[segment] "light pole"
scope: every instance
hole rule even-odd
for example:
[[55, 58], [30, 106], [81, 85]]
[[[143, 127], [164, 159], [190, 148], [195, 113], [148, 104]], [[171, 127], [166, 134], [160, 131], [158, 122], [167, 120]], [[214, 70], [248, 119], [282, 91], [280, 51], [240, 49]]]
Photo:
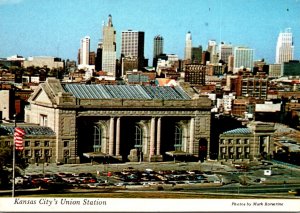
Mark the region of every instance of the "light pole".
[[45, 158], [43, 161], [43, 169], [42, 167], [43, 173], [43, 177], [45, 177]]
[[[12, 173], [12, 197], [16, 196], [15, 195], [15, 157], [16, 155], [15, 146], [14, 133], [13, 135], [13, 158]], [[15, 129], [17, 125], [16, 124], [16, 114], [14, 114], [14, 128], [15, 126], [14, 130]], [[14, 131], [15, 133], [15, 130]]]

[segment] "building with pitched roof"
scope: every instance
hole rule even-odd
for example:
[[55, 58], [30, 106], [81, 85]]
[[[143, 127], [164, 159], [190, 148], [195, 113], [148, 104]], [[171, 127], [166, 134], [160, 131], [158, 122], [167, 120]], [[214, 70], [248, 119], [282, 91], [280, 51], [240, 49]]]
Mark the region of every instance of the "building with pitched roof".
[[102, 85], [62, 84], [59, 80], [48, 78], [45, 83], [40, 84], [28, 100], [30, 104], [25, 108], [25, 122], [52, 128], [56, 137], [54, 154], [52, 160], [56, 162], [71, 163], [84, 162], [93, 158], [101, 159], [108, 158], [112, 161], [162, 161], [179, 156], [186, 156], [197, 159], [209, 159], [211, 118], [211, 102], [205, 95], [194, 98], [179, 86], [169, 87], [134, 85]]

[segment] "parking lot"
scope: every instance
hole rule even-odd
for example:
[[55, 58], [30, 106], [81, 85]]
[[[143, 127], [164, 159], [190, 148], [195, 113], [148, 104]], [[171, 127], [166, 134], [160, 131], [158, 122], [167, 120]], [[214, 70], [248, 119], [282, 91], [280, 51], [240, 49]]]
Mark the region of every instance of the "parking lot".
[[68, 188], [93, 188], [105, 186], [151, 186], [155, 185], [168, 184], [173, 186], [177, 184], [184, 184], [209, 183], [220, 184], [221, 180], [218, 175], [212, 174], [211, 169], [229, 171], [233, 168], [216, 163], [178, 163], [170, 162], [168, 163], [148, 163], [114, 164], [89, 164], [57, 165], [53, 164], [37, 165], [30, 165], [25, 171], [23, 177], [18, 177], [16, 180], [18, 187], [22, 187], [24, 181], [26, 187], [47, 187], [47, 185], [60, 184], [64, 184]]
[[[195, 185], [199, 187], [204, 186], [220, 186], [233, 184], [246, 185], [273, 184], [294, 184], [300, 183], [300, 173], [299, 169], [287, 168], [271, 163], [256, 162], [256, 163], [237, 165], [239, 164], [226, 164], [215, 161], [210, 161], [206, 162], [191, 162], [187, 163], [181, 162], [141, 163], [109, 164], [72, 164], [64, 165], [48, 164], [30, 165], [25, 171], [24, 176], [28, 178], [32, 181], [31, 185], [35, 187], [42, 185], [42, 187], [53, 182], [61, 184], [69, 188], [98, 188], [110, 186], [127, 188], [157, 186], [161, 185], [174, 187], [180, 185], [190, 186]], [[272, 171], [270, 175], [265, 175], [266, 170]]]

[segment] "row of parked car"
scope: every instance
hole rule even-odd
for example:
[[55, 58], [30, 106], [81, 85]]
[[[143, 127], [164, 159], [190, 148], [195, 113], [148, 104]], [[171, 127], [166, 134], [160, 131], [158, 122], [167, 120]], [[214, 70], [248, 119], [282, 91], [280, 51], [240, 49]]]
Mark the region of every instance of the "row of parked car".
[[209, 181], [208, 175], [203, 173], [198, 170], [192, 170], [188, 171], [182, 170], [174, 170], [154, 171], [151, 169], [146, 169], [143, 171], [136, 170], [130, 167], [120, 172], [114, 172], [111, 177], [115, 184], [119, 186], [122, 185], [146, 185], [169, 184], [181, 184], [204, 183], [208, 183]]
[[34, 188], [38, 187], [47, 188], [54, 185], [59, 185], [63, 188], [72, 188], [76, 187], [89, 188], [95, 188], [99, 186], [105, 186], [112, 185], [116, 186], [135, 185], [146, 185], [169, 184], [182, 184], [205, 183], [219, 181], [216, 179], [211, 179], [212, 175], [204, 173], [198, 170], [192, 170], [188, 171], [182, 170], [176, 170], [154, 171], [151, 169], [146, 169], [142, 171], [137, 170], [131, 167], [129, 167], [119, 172], [109, 172], [93, 174], [91, 173], [83, 173], [73, 174], [69, 173], [43, 174], [29, 174], [22, 177], [17, 177], [15, 180], [16, 186], [22, 188]]
[[48, 174], [29, 174], [22, 177], [16, 177], [15, 180], [15, 185], [19, 188], [39, 188], [37, 187], [45, 188], [49, 188], [50, 186], [57, 185], [63, 186], [63, 188], [68, 188], [84, 186], [88, 184], [95, 183], [104, 183], [104, 181], [98, 178], [94, 175], [90, 173], [82, 173], [76, 174], [64, 173], [50, 174], [46, 173]]

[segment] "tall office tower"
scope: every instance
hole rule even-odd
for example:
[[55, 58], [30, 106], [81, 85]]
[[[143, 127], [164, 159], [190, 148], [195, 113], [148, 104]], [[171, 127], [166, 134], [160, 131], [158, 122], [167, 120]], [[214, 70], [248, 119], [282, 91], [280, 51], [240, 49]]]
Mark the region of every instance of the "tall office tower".
[[206, 65], [207, 65], [207, 64], [210, 60], [210, 52], [206, 51], [203, 51], [202, 54], [201, 64]]
[[219, 60], [221, 60], [227, 64], [228, 64], [228, 60], [229, 56], [233, 54], [233, 46], [228, 44], [224, 44], [223, 41], [220, 46], [219, 55]]
[[108, 75], [112, 76], [116, 76], [116, 32], [114, 29], [112, 21], [112, 17], [110, 14], [108, 17], [108, 23], [105, 25], [103, 25], [103, 34], [102, 53], [102, 70], [106, 72], [107, 72]]
[[191, 60], [192, 58], [192, 38], [190, 30], [186, 35], [185, 43], [185, 47], [184, 58], [186, 60]]
[[101, 71], [102, 69], [102, 51], [103, 53], [102, 49], [103, 49], [102, 45], [102, 41], [101, 40], [98, 44], [96, 56], [95, 63], [95, 70], [97, 71]]
[[80, 64], [83, 65], [89, 65], [89, 61], [90, 45], [90, 38], [89, 36], [85, 36], [85, 37], [81, 39], [80, 57]]
[[217, 63], [218, 63], [218, 59], [217, 55], [218, 57], [217, 53], [218, 55], [217, 48], [217, 44], [215, 40], [209, 40], [208, 42], [208, 46], [207, 50], [210, 54], [210, 63], [214, 64]]
[[156, 67], [158, 58], [159, 55], [163, 54], [163, 48], [164, 40], [162, 36], [158, 35], [154, 37], [153, 50], [153, 66]]
[[121, 51], [121, 57], [126, 57], [137, 58], [138, 62], [138, 69], [142, 68], [144, 65], [144, 43], [145, 33], [140, 31], [136, 31], [128, 30], [127, 31], [123, 31], [121, 37], [122, 42]]
[[278, 37], [276, 49], [276, 60], [275, 60], [277, 64], [280, 64], [284, 62], [288, 62], [289, 60], [293, 60], [294, 53], [293, 38], [291, 30], [291, 28], [287, 28], [286, 30], [285, 28], [285, 32], [281, 32]]
[[246, 47], [236, 47], [234, 50], [234, 72], [237, 72], [240, 68], [244, 68], [252, 70], [253, 66], [254, 56], [254, 50]]
[[164, 40], [162, 36], [158, 35], [154, 37], [153, 55], [153, 58], [157, 58], [159, 55], [163, 54], [163, 50]]
[[89, 55], [89, 65], [95, 65], [96, 54], [93, 50], [93, 52], [90, 52]]
[[281, 64], [270, 64], [269, 67], [269, 77], [278, 77], [282, 76], [282, 71], [281, 73], [282, 68]]
[[81, 48], [79, 48], [78, 51], [77, 57], [77, 61], [78, 65], [81, 64]]
[[202, 58], [202, 47], [200, 44], [199, 47], [192, 47], [192, 62], [197, 64], [201, 64]]
[[207, 51], [211, 53], [209, 54], [216, 54], [217, 52], [217, 44], [215, 40], [209, 40], [208, 42], [208, 46]]
[[228, 64], [227, 62], [228, 66], [228, 72], [233, 72], [234, 68], [234, 57], [235, 56], [232, 55], [228, 56]]

